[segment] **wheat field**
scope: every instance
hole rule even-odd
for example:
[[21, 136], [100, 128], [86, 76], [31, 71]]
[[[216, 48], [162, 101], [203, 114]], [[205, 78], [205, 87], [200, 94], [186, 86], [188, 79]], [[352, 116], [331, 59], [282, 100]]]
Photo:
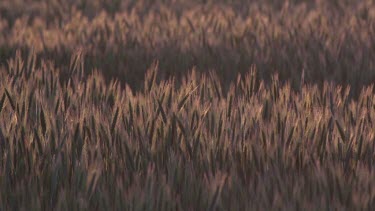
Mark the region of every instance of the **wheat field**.
[[375, 89], [375, 2], [368, 0], [323, 1], [315, 0], [266, 1], [188, 0], [78, 0], [2, 0], [0, 7], [0, 210], [375, 210]]

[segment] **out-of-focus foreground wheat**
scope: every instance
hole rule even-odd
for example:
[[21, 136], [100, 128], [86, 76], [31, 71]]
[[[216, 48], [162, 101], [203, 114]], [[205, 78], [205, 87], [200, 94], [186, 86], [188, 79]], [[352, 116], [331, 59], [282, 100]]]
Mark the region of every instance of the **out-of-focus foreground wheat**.
[[[370, 1], [292, 1], [280, 3], [270, 1], [173, 1], [120, 1], [112, 0], [50, 1], [4, 0], [0, 5], [0, 210], [268, 210], [372, 210], [375, 206], [375, 98], [373, 84], [375, 77], [375, 4]], [[304, 71], [304, 82], [300, 80]]]

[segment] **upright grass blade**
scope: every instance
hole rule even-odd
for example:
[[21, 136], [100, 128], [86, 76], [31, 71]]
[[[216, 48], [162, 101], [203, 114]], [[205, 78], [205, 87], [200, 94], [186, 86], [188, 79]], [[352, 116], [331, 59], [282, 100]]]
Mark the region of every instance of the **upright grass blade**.
[[2, 96], [2, 97], [0, 101], [0, 115], [3, 109], [5, 104], [6, 95], [5, 92]]
[[40, 122], [42, 130], [43, 135], [45, 135], [47, 130], [47, 126], [46, 121], [44, 110], [45, 109], [41, 108], [40, 117]]
[[336, 120], [335, 120], [338, 130], [343, 142], [346, 143], [347, 139], [344, 131], [342, 127], [338, 121]]
[[15, 111], [15, 104], [10, 94], [6, 88], [5, 87], [5, 92], [10, 104], [13, 111]]
[[114, 115], [111, 125], [111, 134], [113, 134], [117, 123], [119, 112], [119, 108], [117, 108]]
[[161, 100], [157, 100], [158, 105], [160, 113], [161, 113], [162, 117], [162, 119], [165, 125], [167, 122], [167, 116], [160, 101]]

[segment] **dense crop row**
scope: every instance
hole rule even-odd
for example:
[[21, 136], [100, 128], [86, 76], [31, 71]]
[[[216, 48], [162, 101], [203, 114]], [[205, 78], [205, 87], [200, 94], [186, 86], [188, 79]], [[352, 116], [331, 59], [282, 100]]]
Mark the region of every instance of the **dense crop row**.
[[289, 79], [294, 90], [298, 87], [302, 70], [305, 70], [305, 80], [322, 85], [326, 79], [341, 84], [350, 84], [352, 88], [350, 95], [354, 96], [359, 93], [362, 85], [370, 85], [375, 79], [375, 23], [375, 5], [373, 0], [317, 1], [292, 0], [286, 1], [261, 0], [243, 1], [156, 0], [124, 1], [112, 0], [72, 1], [50, 0], [37, 1], [13, 0], [3, 0], [0, 4], [0, 55], [1, 63], [12, 57], [18, 48], [28, 53], [32, 47], [42, 58], [53, 59], [58, 65], [67, 65], [71, 56], [79, 46], [86, 52], [88, 69], [97, 68], [105, 73], [106, 80], [116, 76], [121, 82], [127, 82], [133, 89], [138, 89], [144, 78], [145, 72], [155, 59], [159, 60], [160, 77], [174, 75], [179, 77], [194, 67], [201, 73], [214, 69], [226, 91], [231, 81], [235, 80], [237, 73], [245, 73], [251, 65], [256, 64], [259, 76], [267, 81], [274, 72], [278, 72], [281, 80]]
[[69, 80], [65, 83], [59, 83], [58, 70], [46, 61], [37, 66], [33, 55], [24, 61], [19, 54], [1, 71], [0, 84], [0, 206], [6, 210], [50, 209], [151, 210], [179, 209], [184, 210], [205, 210], [284, 209], [341, 210], [345, 208], [356, 210], [375, 206], [374, 142], [375, 100], [370, 87], [364, 88], [356, 102], [348, 98], [349, 89], [326, 83], [320, 89], [315, 85], [301, 85], [299, 93], [292, 91], [289, 83], [281, 85], [276, 74], [268, 86], [257, 78], [254, 67], [230, 86], [230, 90], [225, 95], [215, 73], [202, 75], [192, 71], [183, 79], [183, 83], [177, 86], [174, 79], [156, 82], [157, 64], [150, 68], [141, 90], [133, 93], [129, 87], [122, 88], [116, 80], [105, 84], [103, 77], [96, 72], [83, 79], [82, 74], [84, 66], [81, 53], [71, 58]]

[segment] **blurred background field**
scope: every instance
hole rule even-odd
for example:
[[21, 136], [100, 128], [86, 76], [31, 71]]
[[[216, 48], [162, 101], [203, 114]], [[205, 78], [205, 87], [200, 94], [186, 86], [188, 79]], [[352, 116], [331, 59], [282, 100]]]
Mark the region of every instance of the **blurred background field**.
[[0, 5], [0, 210], [375, 210], [375, 97], [374, 93], [375, 69], [375, 2], [368, 0], [293, 0], [287, 1], [265, 0], [138, 0], [1, 0]]
[[302, 70], [306, 70], [304, 80], [320, 84], [325, 80], [352, 85], [351, 93], [357, 93], [362, 85], [369, 84], [375, 80], [374, 62], [375, 53], [375, 4], [372, 0], [314, 1], [292, 0], [288, 1], [258, 0], [245, 1], [173, 0], [142, 0], [138, 1], [98, 0], [61, 1], [57, 0], [2, 0], [0, 4], [0, 63], [6, 65], [6, 60], [14, 55], [16, 49], [22, 49], [25, 54], [33, 48], [40, 57], [52, 60], [61, 68], [68, 63], [71, 54], [80, 48], [84, 50], [87, 69], [98, 68], [106, 78], [117, 78], [128, 83], [132, 88], [136, 88], [153, 61], [158, 60], [162, 78], [184, 75], [194, 67], [201, 72], [215, 70], [225, 87], [240, 73], [247, 72], [252, 64], [257, 66], [260, 77], [269, 80], [272, 74], [278, 72], [281, 80], [290, 79], [294, 88], [299, 86]]

